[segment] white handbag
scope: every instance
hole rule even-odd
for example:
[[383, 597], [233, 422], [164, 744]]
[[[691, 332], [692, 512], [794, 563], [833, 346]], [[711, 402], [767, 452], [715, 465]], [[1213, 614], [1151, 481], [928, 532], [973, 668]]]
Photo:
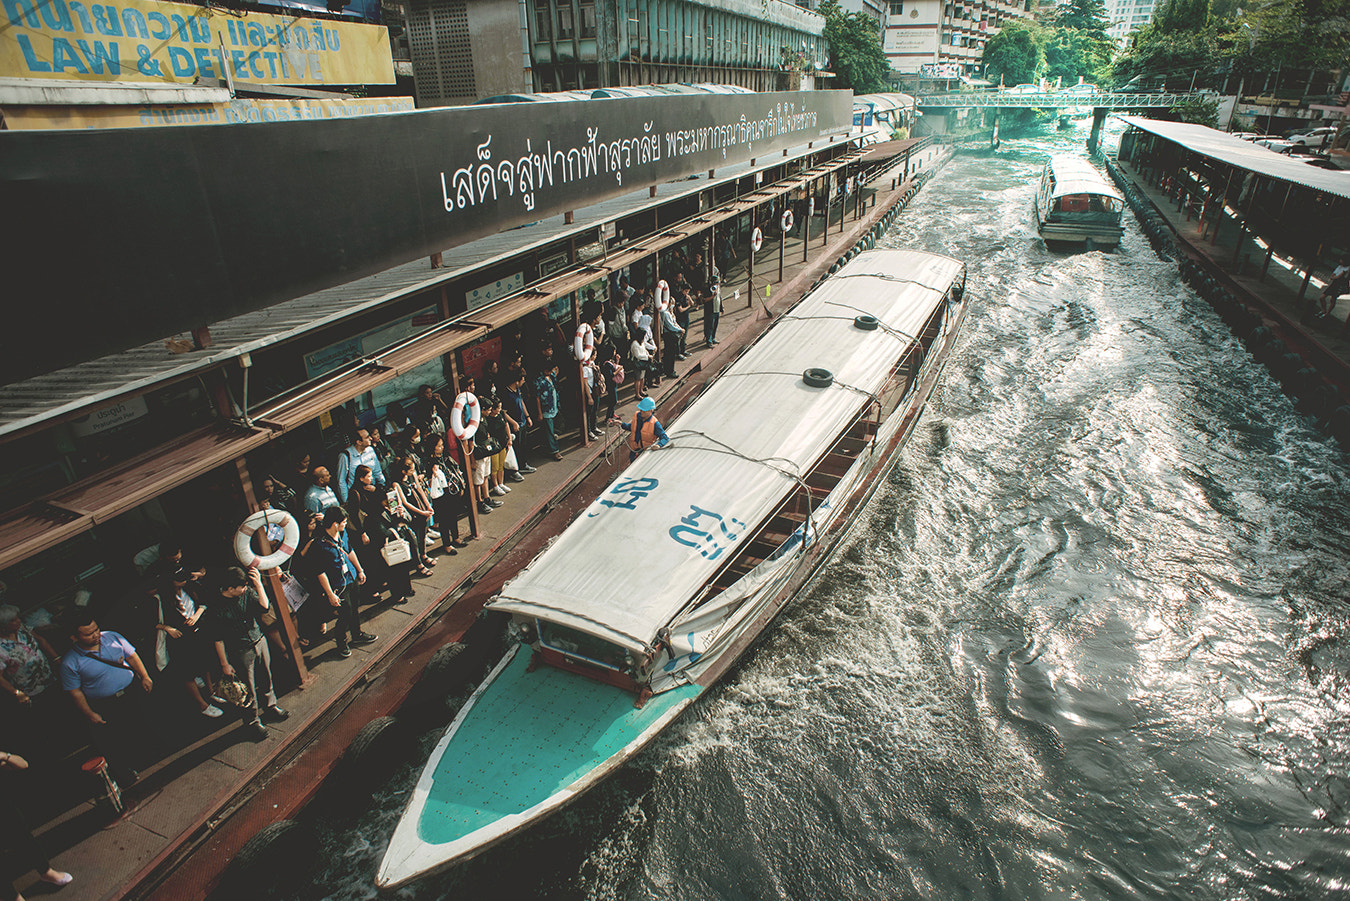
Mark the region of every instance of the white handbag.
[[391, 537], [381, 549], [381, 555], [386, 564], [391, 566], [411, 561], [411, 549], [408, 540]]
[[443, 496], [448, 486], [448, 480], [443, 469], [438, 465], [434, 470], [429, 481], [428, 490], [430, 499], [435, 500]]

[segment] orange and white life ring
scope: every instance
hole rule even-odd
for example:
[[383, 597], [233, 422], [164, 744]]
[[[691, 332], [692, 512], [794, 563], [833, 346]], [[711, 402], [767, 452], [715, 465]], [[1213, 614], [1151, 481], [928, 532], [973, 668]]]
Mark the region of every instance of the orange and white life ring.
[[655, 294], [655, 298], [658, 312], [664, 310], [670, 306], [671, 298], [671, 293], [670, 288], [666, 280], [662, 279], [657, 282]]
[[573, 349], [575, 359], [582, 363], [589, 363], [594, 356], [594, 341], [595, 335], [594, 330], [589, 322], [583, 322], [577, 329], [575, 336]]
[[[450, 424], [452, 432], [457, 439], [470, 440], [474, 437], [481, 421], [481, 409], [478, 399], [473, 393], [463, 392], [456, 397], [453, 407]], [[469, 422], [465, 425], [463, 413], [467, 406], [469, 413]]]
[[[297, 521], [288, 511], [276, 509], [264, 509], [251, 514], [240, 526], [234, 538], [234, 552], [239, 562], [246, 567], [256, 566], [260, 571], [280, 567], [296, 552], [300, 538], [300, 529]], [[276, 551], [264, 557], [257, 557], [252, 550], [252, 539], [258, 530], [272, 524], [280, 525], [284, 531], [283, 543]]]

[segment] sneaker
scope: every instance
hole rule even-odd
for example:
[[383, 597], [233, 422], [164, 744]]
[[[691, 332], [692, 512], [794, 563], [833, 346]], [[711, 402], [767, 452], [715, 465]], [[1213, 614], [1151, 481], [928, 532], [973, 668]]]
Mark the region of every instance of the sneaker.
[[492, 513], [494, 509], [487, 501], [481, 501], [478, 506], [478, 512], [483, 515]]
[[537, 469], [531, 465], [527, 464], [522, 464], [519, 471], [522, 473], [527, 474], [535, 473]]
[[352, 645], [363, 645], [372, 643], [377, 640], [377, 636], [373, 634], [364, 632], [360, 632], [350, 640]]
[[208, 700], [208, 704], [216, 706], [228, 706], [230, 703], [218, 695], [213, 693]]
[[223, 716], [223, 710], [213, 704], [207, 704], [209, 705], [199, 712], [204, 716], [210, 718], [217, 718]]
[[506, 474], [507, 480], [513, 482], [524, 482], [524, 476], [518, 471], [512, 471]]
[[274, 703], [263, 711], [262, 715], [278, 721], [286, 720], [290, 715], [288, 711]]
[[269, 731], [266, 725], [259, 720], [255, 720], [246, 727], [251, 732], [251, 737], [256, 741], [261, 741], [267, 739], [269, 735]]
[[428, 540], [433, 541], [437, 541], [441, 539], [441, 533], [438, 531], [429, 529], [426, 534]]
[[501, 496], [507, 493], [508, 489], [506, 489], [504, 485], [497, 485], [490, 489], [490, 494], [496, 496]]
[[600, 429], [595, 429], [590, 432], [589, 436], [591, 440], [597, 440], [604, 437], [604, 432]]
[[485, 502], [493, 508], [498, 508], [504, 505], [505, 502], [491, 498], [490, 498]]
[[341, 643], [336, 646], [340, 657], [345, 658], [349, 658], [353, 655], [351, 650], [345, 643]]

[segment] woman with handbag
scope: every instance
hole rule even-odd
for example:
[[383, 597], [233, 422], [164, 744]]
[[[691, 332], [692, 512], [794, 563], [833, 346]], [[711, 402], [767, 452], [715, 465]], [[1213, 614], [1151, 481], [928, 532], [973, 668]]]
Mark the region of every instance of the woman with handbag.
[[[380, 489], [374, 484], [372, 474], [360, 471], [366, 467], [358, 467], [356, 484], [349, 498], [349, 538], [365, 571], [371, 576], [368, 585], [373, 594], [383, 586], [388, 587], [393, 604], [403, 604], [411, 594], [410, 569], [411, 532], [405, 536], [398, 531], [402, 524], [390, 507], [388, 492]], [[402, 552], [395, 550], [385, 551], [390, 542], [405, 542], [408, 549]]]
[[415, 542], [414, 548], [419, 565], [418, 572], [423, 575], [430, 575], [429, 568], [436, 564], [426, 553], [426, 533], [432, 513], [430, 500], [423, 491], [417, 475], [416, 462], [411, 456], [404, 456], [396, 462], [396, 479], [392, 482], [398, 505], [406, 512]]
[[468, 515], [467, 481], [460, 465], [446, 454], [446, 445], [443, 436], [434, 436], [431, 442], [431, 452], [426, 460], [430, 468], [429, 493], [437, 525], [443, 536], [448, 535], [450, 540], [443, 539], [442, 550], [446, 555], [457, 555], [457, 548], [467, 547], [467, 542], [460, 539], [459, 518]]
[[651, 317], [643, 313], [630, 348], [630, 356], [639, 374], [636, 384], [639, 398], [647, 396], [646, 388], [659, 385], [659, 376], [655, 361], [656, 348], [651, 329]]
[[[622, 365], [616, 358], [614, 348], [609, 345], [603, 345], [598, 352], [598, 380], [602, 383], [604, 392], [603, 396], [607, 401], [608, 410], [606, 418], [609, 422], [615, 420], [618, 396], [618, 386], [624, 379], [626, 374]], [[597, 402], [597, 411], [600, 406]]]

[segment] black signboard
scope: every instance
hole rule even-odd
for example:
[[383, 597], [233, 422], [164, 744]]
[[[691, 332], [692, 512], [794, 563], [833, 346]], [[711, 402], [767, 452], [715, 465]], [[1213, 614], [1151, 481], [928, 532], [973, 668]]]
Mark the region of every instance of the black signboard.
[[851, 121], [851, 91], [651, 97], [484, 105], [317, 121], [88, 131], [0, 132], [0, 187], [7, 235], [0, 243], [9, 318], [0, 336], [0, 384], [155, 340], [362, 277], [478, 237], [652, 185], [848, 131]]

